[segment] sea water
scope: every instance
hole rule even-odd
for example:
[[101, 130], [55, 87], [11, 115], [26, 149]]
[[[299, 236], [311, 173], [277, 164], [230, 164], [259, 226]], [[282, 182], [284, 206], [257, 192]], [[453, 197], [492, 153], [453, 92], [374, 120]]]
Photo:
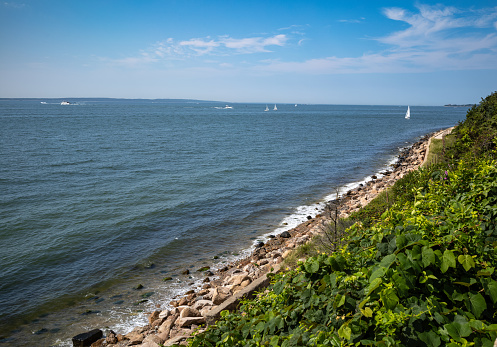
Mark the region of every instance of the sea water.
[[[399, 150], [430, 132], [455, 125], [466, 116], [466, 108], [411, 106], [411, 120], [403, 119], [407, 106], [277, 105], [278, 111], [264, 111], [265, 104], [228, 104], [233, 108], [226, 108], [225, 103], [173, 100], [74, 99], [69, 106], [56, 99], [0, 99], [0, 345], [70, 345], [70, 337], [93, 328], [112, 329], [121, 334], [147, 322], [146, 312], [167, 307], [169, 301], [189, 288], [198, 288], [203, 278], [196, 270], [205, 265], [214, 269], [249, 252], [255, 241], [290, 228], [319, 212], [323, 203], [337, 188], [359, 182], [387, 167]], [[192, 275], [181, 275], [188, 268]]]

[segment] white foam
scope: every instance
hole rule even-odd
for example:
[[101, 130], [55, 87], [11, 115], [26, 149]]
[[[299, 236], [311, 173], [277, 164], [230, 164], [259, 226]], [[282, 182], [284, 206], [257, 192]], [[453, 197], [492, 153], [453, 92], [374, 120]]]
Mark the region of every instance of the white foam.
[[[372, 181], [374, 175], [378, 179], [385, 176], [381, 173], [392, 168], [390, 167], [398, 161], [398, 155], [393, 155], [388, 160], [385, 166], [376, 173], [370, 176], [365, 177], [358, 181], [350, 182], [338, 188], [338, 195], [336, 191], [325, 196], [322, 201], [309, 205], [298, 206], [291, 214], [283, 219], [275, 230], [258, 238], [267, 241], [270, 235], [279, 234], [285, 231], [288, 231], [294, 228], [308, 220], [308, 216], [315, 218], [317, 214], [321, 214], [324, 210], [327, 202], [341, 197], [350, 190], [355, 189], [362, 185], [366, 184], [370, 181]], [[256, 240], [253, 245], [252, 250], [258, 242]], [[401, 147], [399, 151], [403, 150]]]

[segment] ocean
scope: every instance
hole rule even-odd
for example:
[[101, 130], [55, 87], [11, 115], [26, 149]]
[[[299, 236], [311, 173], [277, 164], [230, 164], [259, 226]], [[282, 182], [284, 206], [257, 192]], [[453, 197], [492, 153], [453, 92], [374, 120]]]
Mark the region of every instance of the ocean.
[[[416, 141], [425, 134], [455, 125], [465, 117], [468, 108], [420, 106], [411, 105], [411, 119], [404, 118], [407, 106], [298, 105], [278, 104], [275, 112], [272, 104], [247, 104], [178, 100], [69, 99], [70, 105], [61, 105], [62, 99], [0, 99], [0, 345], [25, 346], [70, 346], [72, 336], [93, 328], [111, 329], [121, 334], [147, 322], [146, 312], [166, 307], [175, 296], [200, 285], [203, 278], [197, 269], [205, 265], [215, 269], [250, 252], [255, 242], [289, 229], [319, 213], [325, 201], [331, 199], [336, 188], [346, 189], [387, 168], [402, 148]], [[187, 268], [191, 275], [181, 274]]]

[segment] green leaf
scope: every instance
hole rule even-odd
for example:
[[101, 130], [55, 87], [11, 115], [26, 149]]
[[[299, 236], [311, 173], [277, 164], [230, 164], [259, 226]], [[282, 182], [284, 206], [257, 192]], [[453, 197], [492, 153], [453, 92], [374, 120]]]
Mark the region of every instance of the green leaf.
[[439, 336], [433, 331], [427, 331], [429, 332], [417, 333], [417, 334], [420, 340], [424, 342], [428, 347], [437, 347], [441, 345], [441, 341]]
[[475, 267], [475, 263], [472, 257], [471, 256], [466, 254], [467, 255], [459, 255], [458, 258], [459, 263], [462, 264], [465, 270], [468, 271], [473, 267]]
[[396, 237], [395, 239], [397, 248], [400, 249], [407, 245], [407, 241], [406, 237], [402, 234], [401, 234], [397, 236]]
[[273, 336], [270, 341], [270, 345], [274, 347], [280, 346], [279, 345], [279, 336]]
[[409, 290], [410, 288], [405, 278], [399, 273], [395, 273], [392, 277], [392, 279], [398, 291], [398, 294], [402, 297], [406, 296], [409, 294]]
[[371, 283], [378, 278], [379, 278], [383, 277], [386, 272], [387, 269], [384, 267], [379, 267], [373, 272], [369, 279], [370, 284]]
[[483, 331], [485, 329], [485, 325], [482, 321], [478, 320], [470, 320], [469, 325], [470, 323], [470, 327], [474, 330], [478, 330]]
[[373, 315], [373, 310], [372, 312], [371, 308], [367, 307], [365, 309], [361, 309], [361, 313], [366, 317], [371, 318]]
[[469, 293], [469, 299], [472, 313], [474, 314], [476, 318], [480, 318], [480, 317], [483, 312], [487, 307], [484, 297], [479, 293], [475, 294]]
[[487, 288], [487, 293], [490, 297], [492, 301], [494, 304], [497, 303], [497, 282], [492, 280], [492, 281], [488, 283]]
[[395, 308], [399, 301], [399, 299], [397, 295], [396, 294], [395, 289], [391, 288], [387, 288], [380, 293], [380, 298], [384, 304], [387, 309], [391, 309], [391, 310]]
[[450, 336], [454, 339], [458, 339], [460, 338], [469, 336], [472, 332], [470, 326], [465, 317], [458, 315], [457, 315], [452, 323], [444, 325]]
[[388, 254], [390, 255], [385, 256], [381, 261], [379, 265], [384, 268], [388, 269], [396, 259], [396, 255], [394, 254]]
[[371, 294], [372, 292], [378, 288], [378, 286], [382, 283], [382, 279], [380, 278], [375, 278], [369, 285], [366, 289], [365, 291], [365, 295], [367, 296]]
[[422, 249], [422, 261], [425, 268], [431, 264], [435, 264], [435, 259], [436, 261], [435, 254], [432, 248], [425, 246]]
[[333, 274], [328, 274], [323, 277], [324, 282], [327, 284], [331, 285], [332, 289], [333, 288], [336, 286], [337, 278], [336, 274], [332, 273]]
[[308, 273], [314, 273], [318, 272], [319, 268], [319, 263], [317, 260], [313, 259], [312, 260], [308, 260], [304, 265], [305, 269]]
[[454, 254], [451, 250], [445, 250], [442, 256], [441, 270], [444, 274], [448, 269], [450, 267], [456, 268], [456, 260]]
[[351, 335], [351, 328], [345, 325], [342, 325], [338, 331], [338, 335], [342, 338], [348, 340], [350, 339]]

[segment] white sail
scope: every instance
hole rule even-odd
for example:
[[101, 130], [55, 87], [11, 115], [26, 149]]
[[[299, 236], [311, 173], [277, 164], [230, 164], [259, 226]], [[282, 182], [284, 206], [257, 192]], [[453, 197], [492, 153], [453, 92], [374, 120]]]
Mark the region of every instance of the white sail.
[[409, 105], [405, 115], [405, 119], [410, 119], [410, 108]]
[[268, 105], [266, 105], [266, 107], [264, 111], [269, 111]]
[[273, 110], [276, 111], [277, 109], [276, 105], [275, 103]]

